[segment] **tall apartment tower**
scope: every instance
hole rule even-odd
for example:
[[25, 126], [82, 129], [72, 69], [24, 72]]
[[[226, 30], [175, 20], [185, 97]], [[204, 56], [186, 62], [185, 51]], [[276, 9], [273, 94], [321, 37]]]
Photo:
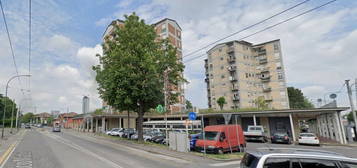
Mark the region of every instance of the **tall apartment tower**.
[[90, 97], [84, 96], [82, 102], [82, 110], [83, 114], [89, 113], [89, 98]]
[[208, 98], [208, 108], [219, 109], [219, 106], [216, 101], [220, 97], [225, 97], [227, 103], [222, 108], [227, 109], [252, 108], [257, 107], [255, 102], [259, 97], [263, 98], [268, 108], [275, 109], [288, 109], [289, 107], [284, 68], [280, 44], [280, 39], [258, 44], [254, 44], [244, 41], [232, 41], [216, 45], [207, 52], [208, 57], [205, 61], [205, 70]]
[[[177, 48], [177, 55], [178, 61], [182, 62], [182, 45], [181, 34], [182, 30], [178, 23], [174, 20], [167, 18], [165, 18], [153, 24], [154, 27], [157, 35], [157, 39], [165, 39], [167, 38], [173, 46]], [[185, 107], [184, 87], [184, 83], [181, 83], [177, 85], [169, 85], [170, 89], [174, 92], [179, 94], [178, 98], [178, 102], [175, 104], [170, 105], [171, 112], [173, 113], [182, 112]], [[111, 23], [107, 28], [103, 36], [104, 45], [106, 41], [114, 39], [113, 34], [113, 33], [115, 29], [115, 25], [118, 25], [120, 27], [124, 26], [124, 21], [118, 19], [111, 22]]]

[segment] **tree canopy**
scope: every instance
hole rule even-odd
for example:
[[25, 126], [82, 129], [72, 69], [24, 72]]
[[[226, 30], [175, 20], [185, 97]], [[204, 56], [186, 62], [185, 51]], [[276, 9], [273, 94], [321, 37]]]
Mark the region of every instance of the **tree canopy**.
[[287, 90], [288, 90], [289, 104], [291, 109], [296, 109], [309, 108], [313, 108], [314, 106], [303, 94], [301, 90], [297, 88], [292, 87], [288, 87]]
[[134, 13], [129, 16], [125, 15], [124, 26], [116, 26], [113, 36], [114, 40], [108, 40], [103, 46], [103, 55], [99, 57], [100, 61], [100, 65], [92, 67], [96, 73], [96, 80], [98, 83], [98, 90], [101, 98], [114, 108], [120, 111], [133, 111], [138, 113], [138, 130], [139, 140], [142, 140], [142, 125], [144, 113], [155, 107], [159, 104], [162, 104], [164, 100], [164, 94], [163, 90], [164, 84], [163, 76], [165, 71], [167, 71], [169, 83], [176, 84], [184, 80], [182, 74], [184, 67], [182, 63], [178, 61], [176, 54], [176, 49], [166, 40], [158, 40], [153, 26], [147, 24]]
[[269, 109], [268, 108], [268, 104], [265, 100], [264, 96], [260, 96], [254, 100], [254, 102], [257, 108], [261, 110]]
[[21, 122], [24, 123], [28, 123], [32, 120], [30, 119], [34, 119], [34, 114], [30, 112], [25, 114], [21, 117]]
[[218, 104], [221, 110], [223, 110], [223, 108], [224, 104], [228, 104], [227, 103], [224, 97], [219, 97], [217, 100], [217, 104]]
[[7, 97], [2, 97], [4, 96], [0, 94], [0, 114], [3, 114], [5, 105], [6, 102], [6, 111], [5, 115], [6, 119], [10, 119], [12, 114], [13, 109], [14, 111], [14, 117], [16, 116], [17, 108], [17, 107], [16, 103]]
[[192, 103], [188, 100], [186, 100], [186, 109], [192, 109], [193, 108]]

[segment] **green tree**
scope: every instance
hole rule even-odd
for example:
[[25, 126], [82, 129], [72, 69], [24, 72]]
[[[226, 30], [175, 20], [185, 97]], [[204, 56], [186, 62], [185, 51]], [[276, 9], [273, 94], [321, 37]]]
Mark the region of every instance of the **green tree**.
[[104, 114], [104, 110], [99, 108], [100, 109], [96, 109], [93, 113], [93, 114], [100, 115]]
[[192, 103], [188, 100], [186, 100], [186, 109], [192, 109], [193, 108]]
[[288, 93], [290, 108], [293, 109], [311, 108], [313, 108], [314, 107], [312, 103], [305, 97], [300, 89], [292, 87], [288, 87], [287, 89]]
[[22, 123], [28, 123], [32, 120], [30, 119], [34, 119], [34, 114], [30, 112], [25, 114], [24, 114], [20, 119]]
[[[354, 122], [353, 113], [351, 112], [347, 114], [347, 120], [350, 122]], [[354, 112], [357, 113], [357, 111]], [[356, 115], [357, 115], [357, 114], [356, 113]]]
[[52, 125], [53, 120], [54, 120], [53, 116], [50, 116], [47, 120], [47, 124], [48, 126]]
[[221, 111], [222, 109], [223, 111], [223, 108], [224, 104], [228, 104], [227, 103], [224, 97], [220, 97], [217, 99], [217, 103], [219, 106]]
[[254, 102], [256, 106], [259, 110], [263, 110], [268, 109], [268, 104], [265, 100], [264, 96], [260, 96], [254, 100]]
[[120, 111], [132, 111], [138, 113], [138, 121], [137, 128], [139, 141], [143, 141], [143, 131], [142, 126], [144, 113], [155, 107], [159, 104], [163, 104], [164, 96], [163, 90], [164, 84], [163, 75], [165, 70], [167, 72], [169, 83], [176, 85], [180, 82], [185, 81], [181, 75], [184, 68], [183, 64], [177, 61], [176, 50], [167, 40], [158, 40], [153, 25], [148, 25], [134, 13], [129, 16], [125, 15], [124, 27], [117, 26], [113, 34], [114, 39], [107, 41], [103, 46], [103, 56], [99, 56], [100, 61], [100, 65], [92, 67], [96, 73], [96, 80], [98, 83], [98, 90], [101, 98], [114, 108]]
[[[2, 93], [1, 95], [0, 93], [0, 113], [2, 118], [2, 116], [4, 111], [5, 103], [6, 103], [5, 123], [5, 125], [8, 125], [12, 122], [10, 121], [15, 122], [16, 117], [17, 107], [16, 103], [7, 97], [3, 97]], [[14, 116], [13, 117], [11, 121], [12, 112]]]

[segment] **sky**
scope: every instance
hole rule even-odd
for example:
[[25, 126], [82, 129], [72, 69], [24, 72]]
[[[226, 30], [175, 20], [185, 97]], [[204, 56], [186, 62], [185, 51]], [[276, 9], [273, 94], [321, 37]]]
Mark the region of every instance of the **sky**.
[[[90, 67], [99, 63], [95, 55], [102, 53], [102, 36], [108, 24], [115, 19], [124, 19], [124, 14], [130, 14], [134, 12], [149, 24], [154, 23], [164, 18], [170, 18], [176, 20], [182, 29], [184, 62], [198, 55], [206, 54], [207, 49], [185, 58], [185, 55], [214, 41], [277, 13], [304, 0], [247, 0], [243, 1], [225, 0], [161, 0], [102, 0], [98, 1], [78, 0], [74, 1], [68, 0], [32, 0], [32, 35], [31, 78], [21, 78], [10, 83], [9, 96], [19, 103], [25, 112], [49, 112], [53, 110], [82, 112], [82, 98], [85, 94], [90, 97], [90, 111], [101, 107], [102, 102], [96, 90], [95, 74]], [[349, 106], [344, 81], [349, 78], [353, 82], [357, 75], [357, 46], [357, 1], [347, 0], [338, 0], [329, 5], [308, 14], [244, 40], [254, 43], [259, 43], [277, 39], [281, 40], [282, 51], [286, 77], [288, 86], [300, 88], [311, 101], [316, 104], [318, 97], [330, 102], [329, 94], [337, 91], [337, 101], [339, 106]], [[2, 0], [12, 42], [19, 74], [28, 74], [29, 22], [29, 2], [25, 0]], [[186, 86], [186, 98], [192, 102], [194, 106], [207, 109], [207, 98], [206, 85], [204, 81], [204, 57], [185, 63], [185, 77], [189, 82]], [[0, 93], [4, 94], [7, 80], [16, 73], [2, 16], [0, 22]], [[327, 0], [311, 0], [302, 5], [251, 29], [238, 34], [223, 41], [238, 40], [245, 36], [329, 1]]]

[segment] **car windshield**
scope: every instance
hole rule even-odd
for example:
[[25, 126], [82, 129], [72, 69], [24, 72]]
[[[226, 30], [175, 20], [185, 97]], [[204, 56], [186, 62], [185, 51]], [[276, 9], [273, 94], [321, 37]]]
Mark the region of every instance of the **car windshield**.
[[261, 132], [262, 131], [261, 127], [249, 127], [249, 131], [255, 132], [253, 131], [257, 132]]
[[275, 133], [274, 136], [282, 137], [283, 136], [287, 136], [287, 134], [285, 133]]
[[207, 140], [212, 140], [216, 141], [218, 137], [218, 132], [212, 131], [205, 131], [204, 136], [201, 138], [205, 138]]

